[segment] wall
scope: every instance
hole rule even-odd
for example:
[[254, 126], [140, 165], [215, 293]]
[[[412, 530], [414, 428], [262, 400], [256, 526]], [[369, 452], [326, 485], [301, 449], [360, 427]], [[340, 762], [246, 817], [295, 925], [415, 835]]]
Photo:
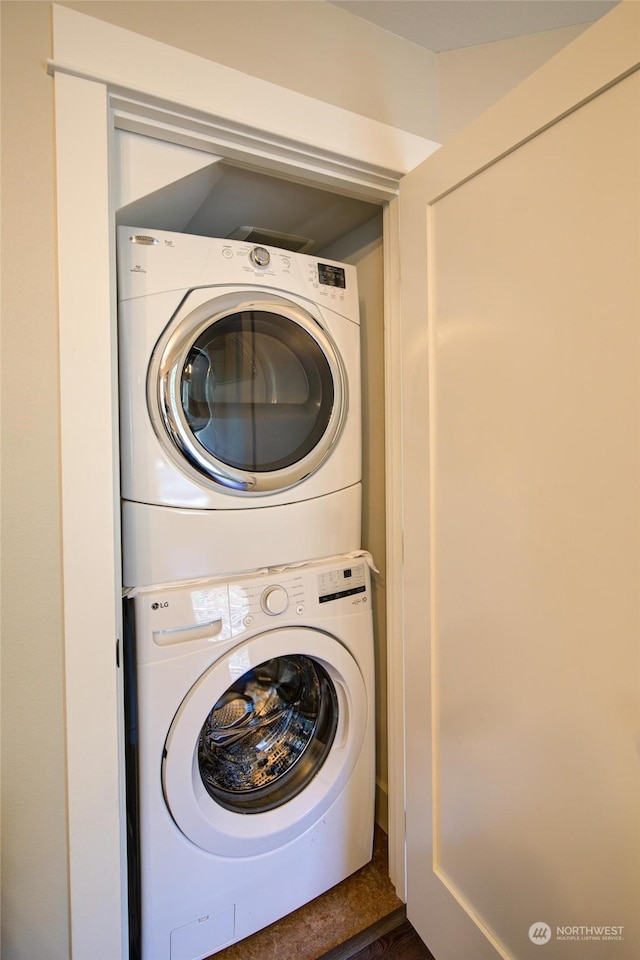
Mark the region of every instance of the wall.
[[[439, 142], [444, 143], [589, 26], [585, 24], [435, 54], [321, 0], [161, 0], [59, 0], [61, 4], [261, 78]], [[283, 42], [283, 37], [296, 36], [296, 43]]]
[[446, 142], [586, 29], [590, 24], [582, 24], [530, 35], [443, 52], [438, 55], [438, 108], [439, 116], [436, 140], [442, 143]]
[[49, 53], [49, 4], [42, 2], [2, 4], [2, 368], [3, 454], [2, 460], [3, 554], [2, 614], [3, 642], [2, 696], [3, 828], [3, 907], [2, 956], [8, 960], [62, 960], [68, 956], [66, 824], [60, 521], [58, 387], [52, 86], [42, 65]]
[[280, 85], [430, 139], [436, 139], [436, 55], [321, 0], [217, 0], [210, 2], [171, 0], [152, 4], [146, 0], [90, 0], [61, 0], [64, 5]]

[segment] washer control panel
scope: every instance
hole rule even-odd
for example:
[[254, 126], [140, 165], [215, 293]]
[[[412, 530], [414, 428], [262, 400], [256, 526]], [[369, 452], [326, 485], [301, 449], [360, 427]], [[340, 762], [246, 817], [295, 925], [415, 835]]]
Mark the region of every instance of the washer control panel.
[[251, 629], [274, 626], [282, 621], [288, 624], [311, 621], [327, 616], [357, 613], [370, 606], [368, 565], [363, 558], [347, 559], [335, 564], [320, 563], [265, 572], [257, 576], [240, 577], [228, 584], [230, 618], [232, 635], [237, 636]]
[[272, 574], [266, 573], [257, 578], [243, 579], [228, 584], [232, 632], [234, 636], [253, 628], [261, 626], [266, 626], [279, 619], [295, 620], [306, 611], [304, 579], [294, 570]]
[[351, 557], [345, 556], [331, 562], [321, 561], [238, 576], [232, 580], [203, 580], [187, 585], [141, 588], [135, 595], [141, 599], [136, 604], [136, 631], [140, 641], [137, 652], [138, 662], [181, 656], [190, 644], [204, 647], [229, 643], [251, 633], [283, 627], [316, 627], [328, 629], [332, 619], [371, 614], [369, 562], [363, 556]]
[[318, 578], [319, 588], [319, 603], [321, 604], [366, 593], [365, 570], [365, 564], [360, 562], [355, 565], [333, 570], [320, 574]]

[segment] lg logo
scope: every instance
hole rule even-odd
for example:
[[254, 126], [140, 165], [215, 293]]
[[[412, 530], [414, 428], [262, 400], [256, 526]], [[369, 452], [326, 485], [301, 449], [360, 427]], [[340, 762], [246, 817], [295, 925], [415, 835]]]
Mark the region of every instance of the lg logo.
[[531, 942], [537, 945], [546, 944], [551, 939], [552, 933], [550, 926], [544, 922], [535, 922], [529, 929], [529, 938]]
[[170, 603], [166, 602], [154, 602], [151, 606], [152, 610], [164, 609], [168, 607]]

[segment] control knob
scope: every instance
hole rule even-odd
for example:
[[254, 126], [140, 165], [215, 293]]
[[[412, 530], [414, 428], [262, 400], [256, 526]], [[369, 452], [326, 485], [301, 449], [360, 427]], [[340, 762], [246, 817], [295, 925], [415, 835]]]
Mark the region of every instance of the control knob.
[[287, 609], [289, 601], [288, 595], [285, 589], [279, 585], [274, 585], [265, 589], [261, 597], [261, 604], [262, 608], [266, 614], [274, 616], [282, 613]]
[[265, 267], [269, 265], [271, 257], [269, 251], [263, 247], [259, 246], [251, 249], [249, 256], [252, 263], [259, 267]]

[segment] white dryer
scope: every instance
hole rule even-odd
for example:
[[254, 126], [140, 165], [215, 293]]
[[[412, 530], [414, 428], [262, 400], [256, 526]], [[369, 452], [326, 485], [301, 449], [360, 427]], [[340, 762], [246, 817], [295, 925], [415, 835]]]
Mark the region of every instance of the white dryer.
[[126, 602], [128, 637], [129, 771], [136, 771], [128, 782], [129, 812], [134, 829], [131, 891], [140, 890], [133, 898], [131, 930], [140, 933], [140, 960], [200, 960], [265, 926], [311, 900], [367, 863], [371, 857], [374, 815], [374, 675], [370, 579], [366, 558], [343, 558], [254, 575], [135, 590]]
[[361, 479], [360, 327], [356, 268], [272, 247], [257, 247], [245, 242], [123, 227], [118, 231], [119, 330], [122, 488], [125, 586], [175, 581], [342, 553], [360, 548]]

